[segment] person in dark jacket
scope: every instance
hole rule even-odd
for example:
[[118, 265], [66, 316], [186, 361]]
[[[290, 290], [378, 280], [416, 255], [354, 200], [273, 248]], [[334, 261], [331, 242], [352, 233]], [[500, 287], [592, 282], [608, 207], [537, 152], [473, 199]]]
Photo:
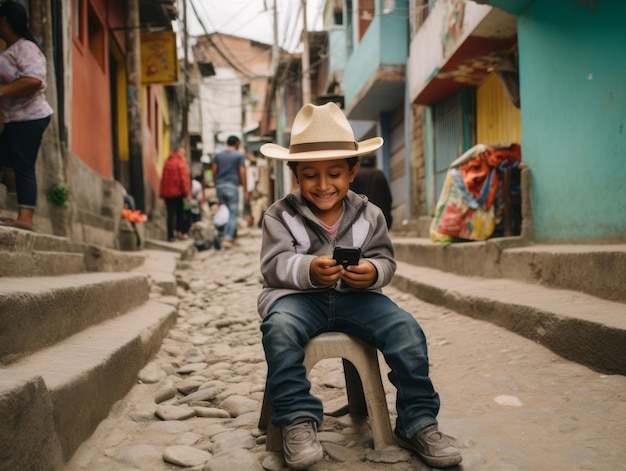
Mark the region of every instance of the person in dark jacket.
[[391, 228], [392, 222], [392, 197], [388, 181], [383, 171], [376, 167], [376, 158], [373, 154], [369, 156], [361, 157], [361, 165], [350, 187], [351, 190], [358, 194], [362, 194], [367, 196], [368, 200], [377, 206], [382, 210], [385, 217], [387, 228]]
[[167, 237], [169, 242], [173, 242], [177, 239], [187, 239], [184, 229], [184, 218], [183, 212], [184, 200], [189, 197], [190, 189], [190, 179], [188, 167], [185, 158], [185, 149], [180, 145], [170, 154], [164, 165], [160, 185], [159, 196], [164, 199], [167, 213]]

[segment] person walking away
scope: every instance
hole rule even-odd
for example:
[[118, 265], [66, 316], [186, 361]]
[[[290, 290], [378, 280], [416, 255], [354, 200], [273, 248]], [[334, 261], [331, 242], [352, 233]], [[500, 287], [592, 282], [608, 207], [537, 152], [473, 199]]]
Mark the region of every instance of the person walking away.
[[360, 159], [360, 166], [353, 181], [350, 185], [350, 189], [356, 193], [365, 195], [370, 201], [381, 209], [385, 217], [387, 228], [390, 229], [393, 221], [392, 214], [392, 197], [388, 181], [383, 171], [376, 167], [376, 155], [365, 156]]
[[247, 204], [249, 200], [249, 194], [247, 188], [247, 181], [245, 161], [245, 156], [238, 151], [240, 144], [240, 139], [236, 136], [229, 136], [227, 140], [227, 148], [215, 155], [212, 165], [213, 175], [218, 199], [221, 204], [225, 204], [229, 210], [229, 219], [224, 230], [224, 238], [222, 242], [222, 247], [229, 249], [234, 248], [234, 240], [237, 228], [238, 215], [239, 209], [239, 185], [243, 187], [244, 200]]
[[[438, 428], [437, 418], [441, 399], [431, 383], [425, 334], [413, 316], [399, 307], [381, 291], [389, 284], [396, 268], [393, 248], [382, 211], [364, 197], [348, 190], [359, 168], [359, 156], [371, 153], [384, 143], [380, 136], [356, 143], [348, 120], [334, 102], [320, 106], [307, 104], [298, 112], [292, 127], [290, 147], [286, 148], [273, 144], [264, 144], [260, 150], [266, 157], [287, 161], [299, 188], [272, 205], [264, 214], [260, 260], [264, 286], [258, 297], [258, 311], [262, 318], [261, 330], [267, 365], [267, 393], [274, 410], [271, 422], [281, 429], [286, 464], [293, 470], [305, 469], [323, 459], [323, 450], [317, 437], [317, 430], [323, 420], [322, 402], [310, 393], [310, 385], [303, 362], [305, 345], [312, 338], [326, 331], [337, 331], [359, 338], [380, 350], [391, 369], [389, 378], [397, 390], [395, 436], [400, 445], [416, 453], [431, 467], [450, 467], [461, 463], [462, 455]], [[352, 246], [360, 249], [361, 257], [357, 264], [344, 267], [331, 255], [335, 246]]]
[[0, 55], [0, 108], [4, 121], [4, 130], [0, 138], [0, 167], [13, 167], [15, 176], [18, 210], [17, 219], [2, 219], [1, 225], [26, 230], [35, 230], [33, 221], [37, 200], [37, 184], [35, 166], [43, 134], [49, 123], [53, 112], [45, 97], [46, 83], [46, 59], [34, 40], [29, 28], [28, 15], [25, 8], [19, 3], [12, 1], [0, 2], [0, 38], [6, 42], [7, 48]]
[[179, 146], [169, 155], [164, 165], [160, 185], [159, 197], [163, 198], [166, 206], [167, 220], [167, 241], [174, 242], [177, 238], [183, 240], [187, 238], [185, 234], [184, 225], [183, 209], [184, 201], [189, 197], [190, 189], [190, 180], [188, 167], [185, 158], [185, 147]]

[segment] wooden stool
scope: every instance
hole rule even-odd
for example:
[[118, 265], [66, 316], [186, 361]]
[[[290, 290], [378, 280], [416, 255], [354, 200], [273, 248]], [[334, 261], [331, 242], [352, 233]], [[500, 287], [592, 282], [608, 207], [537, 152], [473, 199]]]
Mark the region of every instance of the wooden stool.
[[[378, 450], [395, 445], [392, 433], [388, 409], [383, 388], [376, 349], [359, 339], [337, 332], [328, 332], [313, 338], [305, 345], [305, 354], [304, 365], [308, 376], [311, 370], [320, 360], [332, 358], [342, 358], [343, 362], [349, 413], [368, 415], [375, 449]], [[270, 404], [266, 385], [261, 413], [258, 428], [267, 431], [266, 451], [282, 451], [283, 447], [281, 430], [270, 422], [273, 412], [273, 408]]]

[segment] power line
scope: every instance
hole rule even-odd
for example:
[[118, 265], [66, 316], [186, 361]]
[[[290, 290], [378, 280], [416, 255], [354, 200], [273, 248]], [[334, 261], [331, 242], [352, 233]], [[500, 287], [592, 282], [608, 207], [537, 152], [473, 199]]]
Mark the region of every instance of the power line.
[[240, 73], [249, 79], [253, 78], [257, 78], [256, 74], [248, 70], [237, 64], [222, 51], [215, 42], [208, 31], [197, 10], [193, 1], [194, 0], [189, 0], [195, 15], [199, 22], [206, 35], [207, 40], [213, 47], [222, 58], [232, 67]]

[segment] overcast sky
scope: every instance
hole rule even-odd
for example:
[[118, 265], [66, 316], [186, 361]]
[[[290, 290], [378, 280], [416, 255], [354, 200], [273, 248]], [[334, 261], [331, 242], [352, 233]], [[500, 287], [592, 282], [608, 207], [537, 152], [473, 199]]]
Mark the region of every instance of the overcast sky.
[[[273, 44], [273, 5], [277, 2], [279, 25], [278, 31], [279, 43], [285, 49], [292, 51], [297, 48], [302, 28], [302, 0], [187, 0], [189, 33], [193, 36], [216, 32], [224, 33], [248, 38], [269, 44]], [[307, 0], [307, 20], [308, 30], [315, 31], [323, 29], [322, 18], [325, 0]]]

